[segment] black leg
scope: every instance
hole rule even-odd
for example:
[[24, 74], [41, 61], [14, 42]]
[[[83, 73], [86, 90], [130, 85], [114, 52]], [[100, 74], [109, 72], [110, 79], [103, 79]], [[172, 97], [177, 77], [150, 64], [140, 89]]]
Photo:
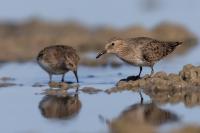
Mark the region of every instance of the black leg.
[[77, 76], [77, 71], [73, 71], [77, 81], [77, 83], [79, 83], [78, 74]]
[[48, 82], [52, 82], [52, 74], [49, 73], [49, 79], [50, 81]]
[[140, 76], [143, 68], [141, 67], [143, 66], [140, 66], [140, 70], [138, 75], [136, 76], [130, 76], [125, 79], [121, 79], [120, 81], [127, 81], [134, 80], [132, 81], [140, 79]]
[[62, 76], [61, 82], [64, 82], [65, 74], [65, 72]]
[[140, 71], [138, 75], [138, 77], [140, 77], [142, 70], [142, 66], [140, 66]]
[[78, 95], [79, 87], [76, 88], [76, 93], [74, 93]]
[[143, 97], [141, 91], [142, 90], [139, 91], [140, 97], [140, 103], [143, 104]]
[[154, 69], [152, 65], [151, 68], [151, 72], [150, 77], [153, 76], [154, 72]]

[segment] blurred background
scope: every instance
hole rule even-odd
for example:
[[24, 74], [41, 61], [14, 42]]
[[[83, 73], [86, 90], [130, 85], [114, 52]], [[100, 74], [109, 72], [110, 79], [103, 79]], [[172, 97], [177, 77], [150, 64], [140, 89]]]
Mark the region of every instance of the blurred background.
[[179, 53], [183, 53], [193, 46], [197, 43], [197, 37], [200, 32], [199, 28], [200, 22], [200, 15], [198, 14], [200, 1], [196, 0], [177, 0], [173, 1], [159, 0], [123, 0], [119, 1], [111, 0], [103, 0], [99, 1], [95, 0], [86, 0], [82, 1], [74, 0], [66, 0], [52, 1], [44, 0], [40, 1], [24, 0], [13, 1], [9, 0], [3, 1], [1, 0], [0, 9], [1, 9], [0, 16], [0, 49], [2, 50], [0, 53], [0, 61], [26, 61], [35, 58], [38, 52], [45, 46], [59, 44], [70, 45], [78, 49], [81, 54], [90, 51], [96, 51], [102, 48], [108, 40], [114, 37], [129, 38], [129, 37], [146, 36], [156, 38], [160, 40], [184, 41], [186, 46], [179, 49]]

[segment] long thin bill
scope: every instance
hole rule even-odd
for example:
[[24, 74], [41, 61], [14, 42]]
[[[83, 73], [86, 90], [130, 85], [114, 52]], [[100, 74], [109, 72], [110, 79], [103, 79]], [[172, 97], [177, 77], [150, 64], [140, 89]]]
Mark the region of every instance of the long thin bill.
[[77, 76], [77, 71], [73, 71], [77, 81], [77, 83], [79, 83], [78, 74]]
[[106, 53], [106, 50], [104, 50], [99, 53], [98, 54], [96, 57], [96, 59], [100, 57], [101, 56]]

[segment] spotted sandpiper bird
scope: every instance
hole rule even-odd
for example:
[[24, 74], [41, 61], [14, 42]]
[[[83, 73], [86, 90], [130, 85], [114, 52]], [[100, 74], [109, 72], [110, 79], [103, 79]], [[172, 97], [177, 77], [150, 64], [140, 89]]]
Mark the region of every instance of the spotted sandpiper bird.
[[79, 82], [77, 73], [78, 63], [80, 59], [77, 53], [76, 54], [76, 50], [69, 46], [59, 45], [54, 45], [56, 46], [51, 46], [47, 47], [40, 51], [37, 57], [37, 61], [40, 66], [49, 74], [50, 82], [52, 81], [52, 75], [62, 75], [62, 80], [60, 81], [64, 82], [64, 78], [65, 74], [69, 71], [73, 71], [74, 74], [76, 78], [77, 82]]
[[[116, 55], [118, 57], [129, 64], [136, 66], [138, 66], [140, 69], [139, 74], [136, 76], [131, 76], [139, 78], [141, 74], [142, 70], [142, 68], [146, 66], [151, 68], [151, 72], [150, 76], [152, 76], [154, 72], [153, 65], [157, 62], [169, 54], [173, 52], [178, 45], [182, 44], [182, 42], [169, 42], [161, 41], [147, 37], [136, 37], [138, 38], [120, 39], [116, 39], [112, 41], [105, 45], [105, 49], [99, 53], [96, 57], [97, 58], [98, 58], [104, 54], [108, 53]], [[128, 80], [132, 78], [130, 77], [126, 79]]]

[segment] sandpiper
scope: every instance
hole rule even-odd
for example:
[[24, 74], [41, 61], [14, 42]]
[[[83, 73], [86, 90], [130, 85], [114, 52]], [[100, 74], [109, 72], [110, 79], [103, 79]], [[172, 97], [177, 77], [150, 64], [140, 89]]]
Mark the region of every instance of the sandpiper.
[[62, 80], [60, 81], [64, 82], [64, 78], [65, 74], [69, 71], [73, 71], [74, 74], [76, 78], [77, 82], [79, 82], [77, 72], [78, 63], [80, 59], [76, 52], [76, 50], [69, 46], [59, 45], [54, 45], [56, 46], [51, 46], [47, 47], [40, 51], [37, 57], [37, 61], [40, 66], [49, 74], [50, 82], [52, 81], [52, 75], [62, 75]]
[[[139, 74], [136, 76], [132, 76], [139, 78], [141, 74], [142, 70], [142, 67], [146, 66], [151, 68], [151, 72], [150, 76], [152, 76], [154, 72], [153, 65], [157, 62], [175, 50], [175, 48], [179, 45], [183, 43], [181, 42], [170, 42], [158, 41], [158, 40], [147, 37], [136, 37], [138, 38], [120, 39], [116, 39], [106, 44], [105, 49], [98, 54], [96, 58], [98, 58], [102, 55], [108, 53], [114, 54], [121, 59], [129, 64], [136, 66], [138, 66], [140, 69]], [[128, 80], [132, 78], [130, 77], [129, 77]]]

